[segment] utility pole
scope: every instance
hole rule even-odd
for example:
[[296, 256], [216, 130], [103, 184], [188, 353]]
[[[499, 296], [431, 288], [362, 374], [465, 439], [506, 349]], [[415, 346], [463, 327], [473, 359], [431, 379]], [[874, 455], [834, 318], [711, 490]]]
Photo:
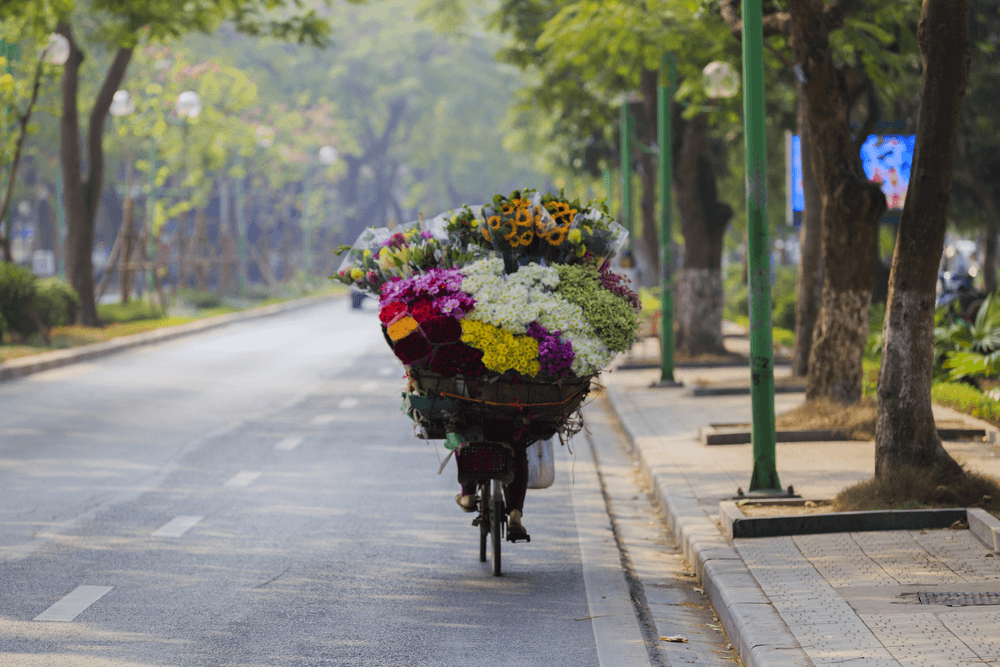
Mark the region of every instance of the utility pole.
[[770, 247], [767, 213], [767, 171], [763, 51], [762, 0], [742, 0], [742, 44], [744, 79], [745, 152], [748, 225], [748, 260], [750, 295], [750, 348], [752, 435], [754, 464], [749, 491], [778, 493], [782, 489], [776, 469], [773, 355], [771, 321]]

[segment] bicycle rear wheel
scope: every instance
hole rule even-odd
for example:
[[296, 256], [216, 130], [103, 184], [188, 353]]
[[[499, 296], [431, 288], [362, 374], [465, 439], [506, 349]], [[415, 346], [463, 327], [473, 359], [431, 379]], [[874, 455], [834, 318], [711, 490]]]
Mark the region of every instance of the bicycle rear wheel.
[[504, 523], [505, 511], [503, 499], [502, 483], [498, 480], [491, 480], [492, 488], [490, 496], [490, 519], [489, 523], [492, 547], [492, 576], [501, 576], [501, 558], [502, 532]]
[[490, 531], [489, 513], [488, 510], [489, 506], [490, 484], [479, 484], [479, 499], [480, 521], [479, 525], [480, 533], [480, 553], [479, 557], [481, 562], [486, 562], [487, 558], [487, 544]]

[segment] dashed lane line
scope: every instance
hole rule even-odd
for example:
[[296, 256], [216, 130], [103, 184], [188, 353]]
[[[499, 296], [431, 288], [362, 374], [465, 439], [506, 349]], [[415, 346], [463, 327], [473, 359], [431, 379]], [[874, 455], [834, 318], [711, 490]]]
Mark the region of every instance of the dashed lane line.
[[287, 436], [274, 445], [274, 451], [291, 451], [295, 449], [304, 441], [304, 437], [298, 436]]
[[240, 471], [224, 483], [223, 486], [229, 488], [243, 488], [248, 486], [258, 479], [261, 476], [262, 472], [258, 471]]
[[175, 517], [152, 533], [152, 537], [165, 537], [176, 538], [181, 536], [205, 518], [203, 516], [182, 515]]
[[339, 402], [338, 407], [340, 409], [346, 410], [350, 410], [355, 408], [360, 405], [360, 399], [353, 397], [348, 397]]
[[37, 621], [66, 622], [72, 621], [81, 613], [114, 588], [110, 586], [80, 585], [33, 619]]

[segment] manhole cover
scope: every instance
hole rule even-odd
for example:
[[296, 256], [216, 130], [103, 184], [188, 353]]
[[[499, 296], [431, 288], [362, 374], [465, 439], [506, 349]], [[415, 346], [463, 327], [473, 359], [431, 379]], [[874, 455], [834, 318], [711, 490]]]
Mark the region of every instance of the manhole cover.
[[917, 594], [920, 604], [930, 604], [950, 606], [954, 607], [963, 606], [1000, 605], [1000, 592], [951, 593], [947, 592], [938, 593], [932, 592], [918, 592]]

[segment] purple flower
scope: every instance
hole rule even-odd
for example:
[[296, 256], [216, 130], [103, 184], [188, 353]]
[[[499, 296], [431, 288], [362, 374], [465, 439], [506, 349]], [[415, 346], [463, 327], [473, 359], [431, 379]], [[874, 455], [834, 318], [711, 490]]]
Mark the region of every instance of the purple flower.
[[430, 231], [426, 230], [424, 230], [420, 232], [421, 239], [422, 238], [426, 240], [432, 239], [433, 235]]
[[559, 339], [561, 332], [550, 333], [543, 326], [536, 322], [532, 322], [527, 328], [527, 334], [539, 342], [539, 358], [542, 373], [555, 377], [562, 377], [569, 374], [575, 355], [571, 344], [568, 340], [564, 342]]

